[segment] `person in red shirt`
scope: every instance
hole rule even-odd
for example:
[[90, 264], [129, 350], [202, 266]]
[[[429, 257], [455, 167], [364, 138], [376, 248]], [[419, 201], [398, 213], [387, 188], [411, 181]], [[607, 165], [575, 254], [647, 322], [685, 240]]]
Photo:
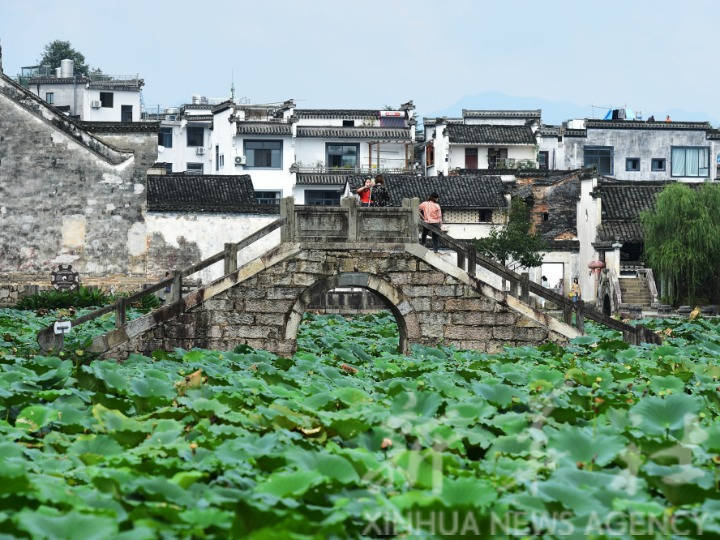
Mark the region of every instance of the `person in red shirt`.
[[371, 192], [373, 185], [373, 180], [370, 178], [366, 178], [364, 185], [357, 189], [356, 192], [359, 196], [361, 205], [369, 206], [370, 202]]
[[[418, 206], [422, 218], [426, 223], [435, 225], [440, 228], [442, 221], [442, 213], [441, 208], [438, 202], [439, 197], [437, 193], [435, 191], [428, 197], [429, 198]], [[437, 233], [432, 230], [432, 243], [434, 252], [438, 252], [439, 239]], [[427, 228], [423, 228], [421, 242], [424, 246], [425, 244], [428, 232]]]

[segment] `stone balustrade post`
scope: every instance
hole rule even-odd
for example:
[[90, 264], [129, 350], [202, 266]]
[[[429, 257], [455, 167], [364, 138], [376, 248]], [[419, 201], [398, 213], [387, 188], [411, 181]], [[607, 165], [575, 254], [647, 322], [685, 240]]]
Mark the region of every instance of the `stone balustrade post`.
[[357, 211], [358, 209], [356, 201], [354, 197], [343, 197], [340, 202], [341, 207], [347, 209], [348, 213], [348, 236], [347, 241], [354, 242], [358, 240], [357, 215]]
[[280, 216], [286, 219], [285, 223], [281, 226], [281, 242], [290, 242], [294, 240], [296, 234], [295, 227], [295, 208], [294, 197], [290, 196], [291, 197], [284, 197], [280, 203]]
[[224, 259], [224, 275], [226, 275], [237, 270], [238, 266], [237, 261], [238, 249], [236, 243], [224, 243], [224, 250], [225, 254]]

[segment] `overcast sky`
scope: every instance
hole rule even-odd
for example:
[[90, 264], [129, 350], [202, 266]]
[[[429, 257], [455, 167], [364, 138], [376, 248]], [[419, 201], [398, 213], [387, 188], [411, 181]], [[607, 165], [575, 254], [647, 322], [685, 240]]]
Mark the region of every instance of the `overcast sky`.
[[44, 44], [55, 39], [68, 40], [85, 55], [88, 63], [112, 74], [138, 74], [145, 79], [144, 104], [170, 106], [189, 101], [192, 94], [227, 97], [234, 71], [236, 94], [257, 102], [272, 102], [294, 97], [299, 107], [383, 107], [414, 99], [420, 115], [446, 109], [464, 97], [492, 91], [586, 105], [628, 105], [644, 111], [686, 109], [719, 118], [720, 81], [718, 28], [720, 24], [720, 2], [711, 0], [586, 2], [582, 1], [410, 1], [265, 1], [220, 0], [86, 1], [0, 0], [0, 34], [5, 72], [14, 75], [22, 65], [31, 65], [39, 59]]

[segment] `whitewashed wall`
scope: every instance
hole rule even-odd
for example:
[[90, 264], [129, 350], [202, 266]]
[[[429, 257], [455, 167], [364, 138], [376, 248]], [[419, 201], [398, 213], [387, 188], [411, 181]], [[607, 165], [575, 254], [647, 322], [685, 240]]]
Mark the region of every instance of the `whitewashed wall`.
[[590, 194], [597, 185], [597, 178], [581, 179], [581, 192], [580, 199], [577, 205], [577, 232], [580, 245], [579, 259], [580, 275], [579, 281], [583, 298], [588, 301], [596, 301], [596, 275], [589, 275], [588, 263], [598, 259], [598, 253], [592, 245], [596, 240], [598, 226], [601, 222], [601, 199], [593, 198]]
[[[132, 121], [140, 121], [140, 90], [131, 91], [121, 90], [89, 89], [84, 89], [82, 94], [83, 100], [81, 118], [85, 121], [110, 121], [117, 122], [121, 121], [121, 105], [132, 105]], [[107, 108], [103, 107], [97, 108], [91, 108], [91, 101], [100, 101], [100, 92], [108, 92], [113, 94], [113, 108]]]
[[[278, 218], [276, 215], [265, 216], [238, 214], [198, 214], [176, 213], [146, 213], [146, 229], [148, 241], [155, 233], [160, 234], [168, 245], [175, 248], [179, 247], [179, 239], [184, 237], [184, 243], [195, 244], [199, 249], [201, 258], [204, 259], [224, 249], [224, 243], [237, 242]], [[280, 230], [278, 229], [240, 252], [238, 256], [239, 265], [246, 263], [280, 243]], [[223, 266], [220, 262], [196, 274], [205, 284], [222, 275]]]
[[[281, 191], [281, 197], [289, 196], [292, 192], [294, 181], [294, 175], [288, 170], [294, 161], [294, 150], [292, 138], [288, 136], [267, 136], [243, 135], [234, 137], [234, 152], [238, 155], [245, 155], [244, 140], [283, 140], [282, 167], [278, 169], [252, 168], [243, 166], [237, 167], [232, 164], [233, 170], [232, 174], [250, 174], [255, 191]], [[226, 156], [226, 165], [228, 165], [228, 157]]]
[[497, 148], [508, 148], [508, 158], [519, 160], [536, 160], [537, 156], [537, 146], [533, 145], [511, 145], [501, 144], [484, 146], [486, 145], [459, 145], [451, 144], [449, 155], [449, 169], [461, 168], [465, 168], [465, 148], [478, 148], [478, 169], [488, 169], [488, 150], [490, 147]]

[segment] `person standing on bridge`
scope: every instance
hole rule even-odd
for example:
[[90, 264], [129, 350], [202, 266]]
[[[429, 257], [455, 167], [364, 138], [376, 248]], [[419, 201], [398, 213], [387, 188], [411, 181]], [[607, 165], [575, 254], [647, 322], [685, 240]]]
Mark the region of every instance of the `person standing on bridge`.
[[368, 177], [365, 181], [363, 186], [362, 186], [355, 191], [359, 195], [361, 206], [369, 206], [370, 204], [371, 193], [374, 183], [372, 178]]
[[371, 200], [370, 205], [376, 207], [385, 207], [389, 205], [390, 199], [389, 193], [384, 183], [384, 179], [381, 175], [377, 175], [375, 180], [375, 184], [372, 188], [370, 198], [371, 196]]
[[[422, 218], [425, 223], [434, 225], [439, 229], [442, 224], [442, 211], [438, 202], [439, 196], [436, 192], [430, 194], [427, 200], [422, 203], [418, 207]], [[439, 239], [438, 234], [434, 231], [432, 231], [432, 239], [433, 251], [437, 253], [439, 245]], [[425, 246], [428, 231], [425, 227], [423, 227], [421, 244]]]

